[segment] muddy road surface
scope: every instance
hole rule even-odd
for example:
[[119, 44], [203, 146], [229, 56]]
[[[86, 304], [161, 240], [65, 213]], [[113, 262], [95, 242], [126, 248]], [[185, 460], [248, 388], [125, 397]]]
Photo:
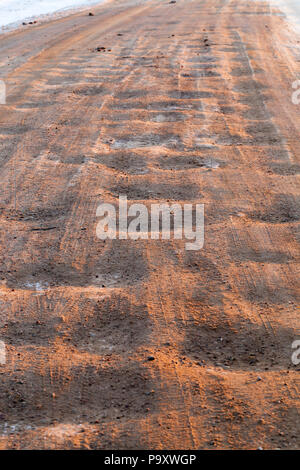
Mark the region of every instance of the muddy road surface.
[[[0, 209], [1, 231], [0, 268], [0, 338], [7, 351], [0, 366], [0, 448], [7, 449], [290, 449], [299, 447], [299, 366], [291, 345], [299, 336], [299, 237], [300, 106], [292, 102], [292, 83], [300, 77], [300, 38], [294, 33], [279, 10], [264, 2], [236, 0], [181, 0], [136, 2], [114, 1], [93, 9], [94, 17], [82, 12], [49, 23], [29, 25], [0, 37], [0, 76], [7, 86], [7, 103], [0, 106]], [[201, 250], [185, 250], [185, 240], [100, 240], [96, 235], [98, 205], [102, 203], [118, 204], [119, 195], [126, 195], [130, 204], [178, 203], [205, 204], [205, 243]]]

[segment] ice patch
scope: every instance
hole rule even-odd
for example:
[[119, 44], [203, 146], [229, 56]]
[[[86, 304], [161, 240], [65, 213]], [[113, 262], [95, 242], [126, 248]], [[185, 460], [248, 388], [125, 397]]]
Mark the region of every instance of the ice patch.
[[211, 158], [208, 158], [204, 160], [204, 166], [208, 168], [216, 169], [220, 167], [220, 163], [215, 160]]
[[37, 282], [32, 283], [30, 282], [26, 282], [25, 287], [29, 289], [34, 290], [38, 292], [42, 292], [46, 290], [48, 288], [48, 284], [47, 283]]
[[30, 430], [34, 429], [33, 427], [29, 425], [25, 425], [17, 423], [15, 424], [9, 424], [6, 422], [1, 426], [0, 427], [0, 436], [5, 436], [15, 434], [21, 431], [22, 430]]

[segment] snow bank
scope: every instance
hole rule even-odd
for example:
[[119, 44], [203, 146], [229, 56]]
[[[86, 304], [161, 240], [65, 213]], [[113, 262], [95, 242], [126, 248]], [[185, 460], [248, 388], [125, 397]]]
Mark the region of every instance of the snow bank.
[[67, 9], [86, 7], [99, 3], [103, 3], [104, 0], [29, 0], [24, 0], [20, 1], [16, 0], [0, 0], [0, 29], [5, 30], [11, 27], [19, 25], [21, 22], [26, 21], [46, 15], [59, 12], [62, 12]]

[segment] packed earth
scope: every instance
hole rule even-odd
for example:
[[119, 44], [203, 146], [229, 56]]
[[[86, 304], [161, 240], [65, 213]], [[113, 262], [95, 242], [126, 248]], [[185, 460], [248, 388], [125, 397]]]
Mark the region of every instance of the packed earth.
[[[300, 39], [280, 9], [264, 1], [236, 0], [158, 0], [142, 1], [114, 0], [59, 19], [24, 25], [0, 36], [0, 78], [6, 85], [6, 103], [0, 106], [0, 312], [0, 339], [5, 346], [6, 359], [0, 365], [0, 449], [299, 449], [299, 365], [292, 344], [300, 338], [299, 306], [300, 140], [300, 96], [294, 83], [300, 76]], [[204, 246], [198, 250], [185, 250], [185, 239], [99, 239], [96, 234], [97, 208], [102, 202], [116, 205], [121, 194], [131, 203], [143, 203], [147, 208], [156, 203], [205, 204]]]

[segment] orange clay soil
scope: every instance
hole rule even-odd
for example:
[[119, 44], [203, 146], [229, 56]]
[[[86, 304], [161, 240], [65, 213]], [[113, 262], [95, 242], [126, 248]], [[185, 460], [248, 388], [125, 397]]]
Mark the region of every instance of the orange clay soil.
[[[0, 36], [0, 72], [8, 87], [7, 105], [0, 106], [1, 217], [0, 286], [1, 326], [0, 337], [7, 345], [7, 363], [0, 367], [0, 447], [4, 449], [164, 449], [196, 449], [297, 448], [299, 444], [299, 368], [291, 362], [291, 345], [299, 333], [299, 284], [299, 200], [300, 106], [292, 104], [292, 84], [299, 74], [300, 42], [280, 13], [265, 2], [234, 0], [179, 0], [174, 4], [158, 0], [146, 2], [114, 1], [93, 9], [95, 16], [88, 16], [88, 11]], [[117, 203], [119, 194], [126, 194], [130, 202], [188, 202], [205, 204], [205, 245], [201, 251], [185, 251], [185, 240], [98, 240], [96, 236], [96, 207], [102, 202]], [[15, 210], [14, 185], [17, 189]]]

